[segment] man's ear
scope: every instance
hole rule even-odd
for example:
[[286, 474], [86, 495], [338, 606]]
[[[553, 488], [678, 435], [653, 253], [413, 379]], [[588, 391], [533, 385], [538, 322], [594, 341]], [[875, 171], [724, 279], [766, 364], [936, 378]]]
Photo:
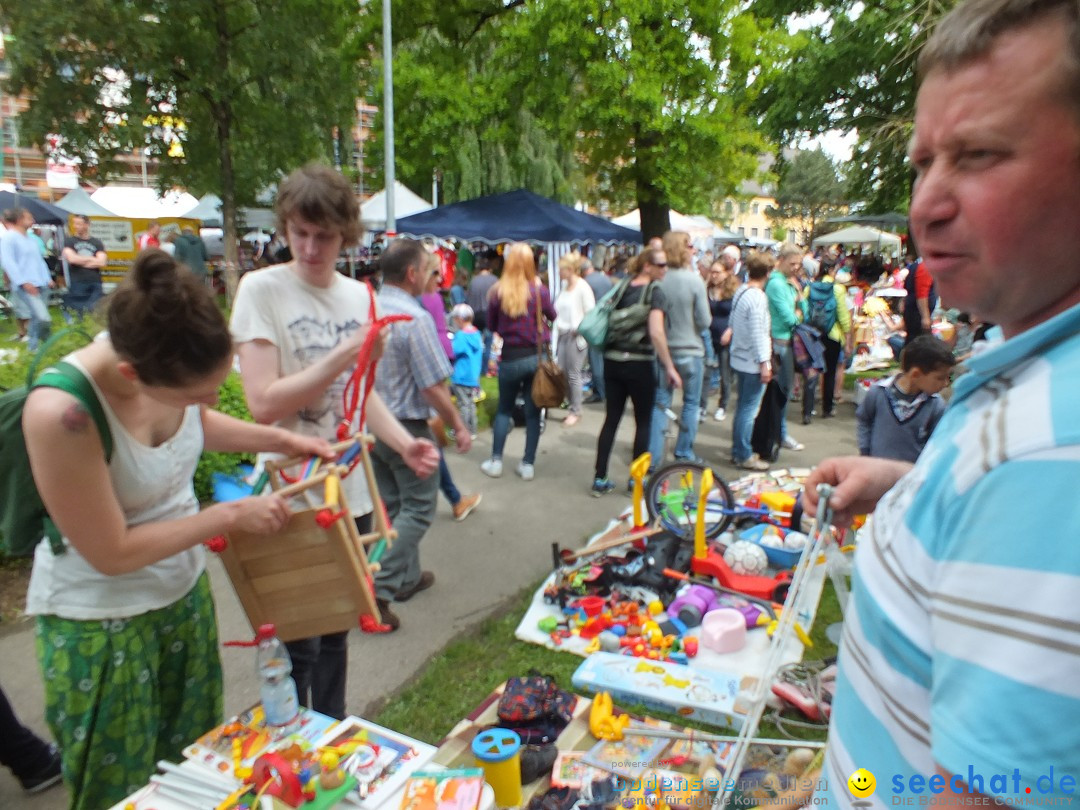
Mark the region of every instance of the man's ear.
[[117, 365], [117, 369], [123, 378], [131, 382], [137, 382], [139, 378], [137, 373], [133, 365], [129, 361], [121, 360]]

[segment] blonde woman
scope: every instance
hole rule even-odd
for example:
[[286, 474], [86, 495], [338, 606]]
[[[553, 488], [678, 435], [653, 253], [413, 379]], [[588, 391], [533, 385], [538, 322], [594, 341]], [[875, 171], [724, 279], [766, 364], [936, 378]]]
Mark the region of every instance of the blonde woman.
[[490, 330], [500, 335], [503, 343], [498, 375], [499, 400], [495, 419], [492, 456], [481, 464], [482, 471], [490, 477], [500, 477], [503, 470], [502, 458], [505, 441], [511, 427], [514, 403], [518, 393], [523, 393], [526, 422], [526, 440], [523, 458], [515, 470], [523, 480], [530, 481], [534, 478], [534, 464], [540, 433], [540, 411], [531, 398], [532, 381], [538, 367], [537, 342], [550, 340], [550, 325], [557, 317], [548, 291], [538, 279], [533, 251], [526, 243], [514, 243], [506, 250], [502, 275], [489, 294], [487, 309], [487, 323]]
[[583, 263], [583, 257], [577, 251], [564, 255], [559, 262], [559, 273], [562, 284], [562, 289], [555, 302], [557, 317], [555, 321], [558, 363], [567, 375], [569, 386], [569, 412], [563, 422], [564, 427], [571, 427], [580, 420], [582, 400], [582, 371], [589, 346], [577, 333], [577, 328], [587, 312], [595, 307], [595, 297], [590, 286], [580, 275]]

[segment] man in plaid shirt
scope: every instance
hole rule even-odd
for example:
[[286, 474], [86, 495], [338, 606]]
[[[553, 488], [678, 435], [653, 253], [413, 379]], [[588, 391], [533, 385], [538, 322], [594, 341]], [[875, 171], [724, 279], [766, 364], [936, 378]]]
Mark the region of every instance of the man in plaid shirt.
[[[384, 284], [377, 298], [380, 315], [404, 314], [413, 320], [393, 324], [377, 372], [375, 388], [389, 410], [413, 436], [433, 439], [428, 420], [433, 408], [446, 424], [454, 428], [458, 453], [468, 452], [472, 439], [451, 399], [447, 381], [452, 369], [438, 338], [433, 319], [417, 299], [426, 284], [427, 253], [420, 243], [410, 239], [397, 239], [382, 253], [380, 263]], [[378, 440], [371, 455], [378, 488], [398, 537], [383, 558], [375, 582], [378, 605], [385, 618], [391, 600], [402, 602], [434, 585], [435, 575], [420, 568], [419, 544], [434, 519], [440, 476], [418, 477], [391, 448]]]

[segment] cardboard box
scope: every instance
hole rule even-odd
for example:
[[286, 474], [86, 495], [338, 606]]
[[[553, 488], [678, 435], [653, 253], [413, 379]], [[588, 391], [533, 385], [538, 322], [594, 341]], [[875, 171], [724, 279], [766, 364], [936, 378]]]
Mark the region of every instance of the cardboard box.
[[723, 728], [737, 730], [741, 728], [748, 709], [739, 698], [740, 693], [750, 686], [754, 679], [743, 680], [737, 675], [678, 664], [604, 652], [596, 652], [588, 657], [574, 673], [572, 680], [575, 687], [595, 693], [608, 691], [614, 700], [627, 704], [639, 704], [651, 709], [673, 713]]

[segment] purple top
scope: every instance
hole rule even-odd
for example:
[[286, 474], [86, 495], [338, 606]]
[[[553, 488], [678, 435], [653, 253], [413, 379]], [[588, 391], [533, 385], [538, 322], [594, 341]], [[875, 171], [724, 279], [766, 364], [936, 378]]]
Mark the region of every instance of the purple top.
[[423, 306], [431, 315], [434, 320], [437, 334], [449, 360], [453, 361], [454, 354], [446, 323], [443, 298], [439, 292], [420, 295], [420, 301]]
[[[527, 303], [527, 313], [517, 317], [509, 317], [502, 309], [497, 294], [493, 292], [489, 297], [487, 315], [488, 328], [502, 337], [504, 359], [508, 354], [519, 357], [528, 354], [528, 350], [535, 352], [538, 344], [536, 303], [538, 296], [533, 292]], [[543, 318], [541, 340], [550, 341], [550, 324], [557, 316], [546, 286], [540, 285], [539, 296]]]

